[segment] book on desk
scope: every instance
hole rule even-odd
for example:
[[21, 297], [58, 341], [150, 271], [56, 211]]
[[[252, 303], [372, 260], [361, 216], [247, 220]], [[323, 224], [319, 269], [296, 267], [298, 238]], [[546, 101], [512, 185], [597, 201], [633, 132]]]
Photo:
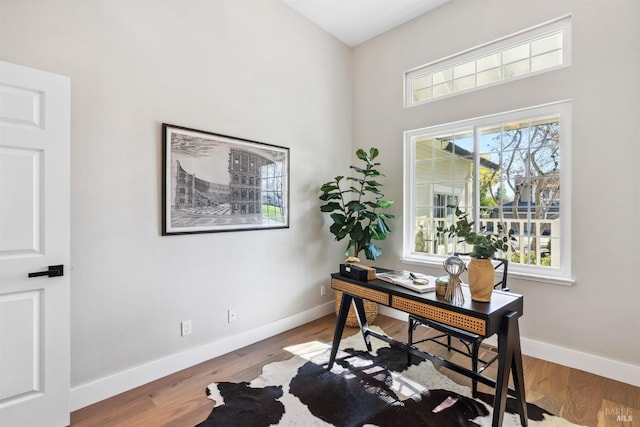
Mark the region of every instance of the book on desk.
[[435, 291], [436, 287], [436, 277], [412, 272], [405, 270], [389, 270], [387, 271], [377, 272], [376, 277], [381, 280], [421, 293]]

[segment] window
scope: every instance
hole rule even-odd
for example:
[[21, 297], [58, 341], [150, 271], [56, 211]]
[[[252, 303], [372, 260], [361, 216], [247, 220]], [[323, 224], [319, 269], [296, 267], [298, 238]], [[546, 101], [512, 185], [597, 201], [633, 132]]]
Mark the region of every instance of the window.
[[404, 257], [406, 261], [441, 263], [445, 257], [456, 252], [469, 252], [471, 248], [436, 233], [438, 227], [447, 227], [456, 220], [454, 210], [448, 205], [456, 205], [488, 232], [496, 231], [499, 224], [515, 231], [515, 239], [508, 253], [501, 254], [511, 260], [510, 270], [518, 273], [563, 279], [570, 279], [570, 261], [569, 256], [570, 230], [568, 226], [570, 191], [568, 159], [570, 159], [570, 101], [553, 104], [405, 132], [405, 214]]
[[283, 189], [283, 180], [284, 164], [281, 162], [274, 162], [262, 166], [260, 170], [261, 176], [260, 178], [263, 216], [269, 218], [276, 218], [282, 215]]
[[409, 107], [432, 101], [444, 97], [481, 88], [508, 80], [551, 70], [570, 65], [570, 17], [565, 17], [503, 38], [452, 56], [417, 68], [405, 73], [405, 105]]

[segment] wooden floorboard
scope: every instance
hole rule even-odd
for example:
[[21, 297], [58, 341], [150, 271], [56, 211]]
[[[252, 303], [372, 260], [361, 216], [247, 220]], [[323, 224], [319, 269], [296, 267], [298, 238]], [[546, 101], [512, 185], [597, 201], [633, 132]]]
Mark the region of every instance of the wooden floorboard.
[[[204, 420], [213, 409], [214, 403], [204, 395], [206, 386], [213, 381], [249, 381], [260, 375], [262, 367], [266, 364], [287, 359], [292, 355], [284, 347], [316, 340], [329, 343], [332, 339], [336, 315], [329, 315], [310, 323], [176, 373], [76, 411], [71, 414], [71, 425], [79, 427], [107, 426], [170, 426], [174, 427], [193, 426]], [[527, 400], [574, 423], [591, 427], [625, 427], [640, 426], [640, 388], [545, 361], [524, 356], [523, 365]], [[379, 315], [374, 323], [391, 336], [405, 341], [407, 332], [407, 322]], [[448, 354], [446, 348], [424, 343], [431, 352], [446, 358], [452, 358], [461, 363], [467, 363], [466, 357], [456, 354]], [[438, 369], [457, 382], [470, 386], [470, 380], [443, 368]], [[428, 336], [433, 332], [421, 327], [416, 332], [416, 338]], [[346, 328], [343, 337], [360, 332], [356, 328]], [[495, 376], [495, 364], [484, 372], [489, 376]], [[480, 385], [479, 391], [492, 392], [488, 386]], [[489, 348], [483, 348], [482, 353], [489, 352]], [[637, 419], [634, 425], [633, 414]]]

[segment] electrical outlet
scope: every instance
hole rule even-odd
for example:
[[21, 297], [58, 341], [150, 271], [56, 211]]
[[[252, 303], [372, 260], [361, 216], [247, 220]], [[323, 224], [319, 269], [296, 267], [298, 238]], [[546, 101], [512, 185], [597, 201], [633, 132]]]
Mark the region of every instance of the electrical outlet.
[[325, 296], [326, 292], [326, 287], [325, 285], [321, 285], [320, 288], [320, 296]]
[[186, 336], [191, 334], [192, 332], [192, 325], [191, 320], [189, 320], [181, 322], [181, 336]]
[[236, 309], [229, 309], [228, 312], [228, 321], [229, 323], [234, 322], [237, 320], [237, 313]]

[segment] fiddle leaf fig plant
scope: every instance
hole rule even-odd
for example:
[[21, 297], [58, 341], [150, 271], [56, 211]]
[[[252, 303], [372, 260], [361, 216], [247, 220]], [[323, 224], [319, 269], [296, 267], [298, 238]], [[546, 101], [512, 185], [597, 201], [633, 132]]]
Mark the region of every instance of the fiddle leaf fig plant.
[[505, 232], [502, 224], [497, 224], [497, 233], [493, 234], [486, 233], [486, 227], [481, 227], [479, 232], [474, 231], [474, 221], [469, 221], [468, 214], [460, 210], [458, 206], [454, 205], [449, 205], [446, 207], [455, 209], [455, 214], [458, 220], [449, 227], [437, 227], [437, 237], [444, 235], [454, 238], [458, 237], [458, 243], [466, 242], [468, 244], [473, 245], [473, 250], [469, 255], [473, 258], [477, 258], [481, 259], [494, 257], [497, 251], [507, 251], [509, 248], [509, 242], [517, 240], [513, 236], [515, 232], [512, 228]]
[[356, 157], [364, 162], [364, 167], [350, 166], [355, 176], [337, 176], [332, 180], [322, 185], [320, 199], [325, 202], [320, 208], [322, 212], [329, 213], [333, 223], [330, 227], [330, 231], [338, 242], [348, 237], [349, 241], [344, 256], [352, 255], [356, 257], [363, 250], [367, 259], [374, 260], [382, 254], [382, 249], [376, 246], [372, 241], [385, 239], [390, 230], [386, 222], [396, 216], [384, 211], [393, 205], [394, 201], [384, 200], [384, 195], [381, 190], [382, 184], [375, 180], [383, 175], [377, 168], [381, 164], [374, 161], [379, 153], [378, 149], [371, 147], [368, 153], [361, 148], [356, 151]]

